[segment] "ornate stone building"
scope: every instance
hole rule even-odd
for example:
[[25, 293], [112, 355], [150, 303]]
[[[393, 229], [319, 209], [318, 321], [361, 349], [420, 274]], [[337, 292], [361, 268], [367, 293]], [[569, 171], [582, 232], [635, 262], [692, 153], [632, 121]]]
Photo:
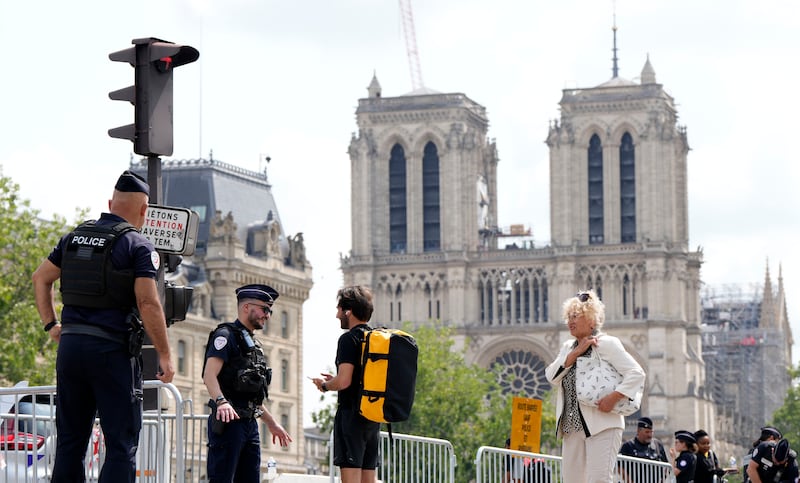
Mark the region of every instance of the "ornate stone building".
[[[266, 174], [243, 169], [212, 159], [172, 160], [163, 162], [163, 205], [191, 208], [200, 216], [196, 254], [183, 260], [175, 273], [167, 274], [166, 279], [179, 285], [193, 287], [193, 298], [186, 320], [174, 324], [167, 330], [177, 368], [173, 383], [180, 391], [184, 400], [191, 399], [194, 414], [208, 414], [207, 402], [209, 397], [202, 379], [205, 349], [210, 331], [220, 323], [234, 321], [237, 316], [236, 287], [252, 283], [267, 284], [277, 289], [280, 294], [270, 321], [258, 336], [273, 372], [267, 407], [295, 440], [286, 450], [273, 444], [268, 430], [261, 422], [262, 466], [270, 455], [276, 459], [282, 471], [305, 473], [305, 445], [303, 435], [302, 364], [303, 302], [308, 299], [312, 283], [312, 267], [306, 258], [302, 233], [288, 237], [284, 231]], [[135, 171], [145, 174], [147, 163], [131, 165]]]
[[353, 135], [349, 151], [352, 168], [352, 250], [342, 261], [345, 282], [372, 285], [377, 296], [375, 319], [386, 324], [440, 322], [456, 328], [458, 345], [466, 349], [469, 361], [488, 367], [500, 363], [508, 377], [503, 382], [509, 391], [537, 398], [550, 388], [543, 370], [569, 335], [561, 318], [561, 302], [581, 289], [594, 288], [607, 305], [605, 330], [619, 337], [648, 373], [642, 412], [654, 419], [658, 436], [671, 437], [671, 431], [688, 428], [714, 428], [715, 409], [707, 394], [701, 344], [699, 294], [702, 253], [688, 248], [687, 156], [689, 149], [686, 129], [678, 124], [675, 102], [659, 83], [648, 58], [638, 83], [616, 76], [596, 87], [563, 90], [560, 119], [552, 122], [546, 140], [550, 150], [550, 180], [529, 180], [530, 184], [550, 182], [551, 243], [540, 248], [528, 240], [506, 245], [507, 235], [525, 235], [523, 226], [505, 232], [498, 227], [497, 186], [498, 157], [495, 141], [487, 138], [488, 119], [484, 108], [463, 94], [441, 94], [427, 89], [398, 97], [383, 97], [376, 77], [356, 109], [358, 132]]

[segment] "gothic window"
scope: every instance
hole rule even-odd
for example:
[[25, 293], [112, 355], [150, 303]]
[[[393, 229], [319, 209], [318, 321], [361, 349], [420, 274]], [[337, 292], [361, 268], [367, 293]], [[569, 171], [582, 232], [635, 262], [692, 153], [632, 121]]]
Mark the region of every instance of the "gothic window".
[[522, 395], [532, 398], [542, 398], [551, 387], [544, 374], [546, 364], [537, 356], [528, 351], [518, 350], [511, 350], [503, 353], [495, 358], [494, 364], [499, 370], [498, 381], [503, 390], [503, 394]]
[[433, 306], [431, 296], [431, 292], [430, 285], [426, 283], [424, 292], [428, 307], [428, 318], [431, 319], [433, 315]]
[[424, 251], [439, 251], [441, 243], [440, 226], [439, 158], [436, 146], [433, 142], [428, 142], [425, 146], [424, 150], [422, 170], [423, 200], [423, 230], [424, 236], [423, 245]]
[[530, 287], [527, 278], [521, 282], [521, 299], [518, 303], [517, 316], [518, 320], [520, 319], [526, 323], [530, 322]]
[[178, 373], [182, 375], [186, 375], [186, 343], [182, 340], [178, 340]]
[[286, 358], [281, 361], [281, 390], [285, 392], [289, 390], [289, 362]]
[[599, 136], [595, 134], [591, 137], [588, 150], [587, 174], [588, 180], [588, 206], [589, 244], [600, 244], [604, 243], [603, 191], [603, 158], [602, 145]]
[[397, 302], [397, 320], [402, 322], [401, 302], [400, 300], [402, 296], [402, 291], [400, 287], [400, 285], [399, 284], [396, 288], [395, 293], [395, 299]]
[[390, 235], [390, 251], [394, 253], [401, 253], [405, 252], [407, 244], [407, 219], [406, 209], [407, 205], [406, 194], [406, 162], [404, 150], [399, 144], [395, 144], [392, 149], [389, 164], [389, 199], [390, 211], [389, 215]]
[[480, 297], [481, 305], [480, 309], [481, 313], [481, 323], [484, 325], [492, 325], [493, 317], [493, 306], [494, 298], [493, 285], [491, 281], [480, 281], [478, 288]]
[[631, 301], [630, 296], [630, 292], [631, 288], [630, 279], [626, 273], [623, 279], [622, 296], [622, 304], [623, 316], [627, 316], [630, 312], [629, 307]]
[[626, 132], [622, 137], [620, 148], [620, 191], [621, 223], [621, 243], [631, 243], [636, 241], [636, 207], [635, 184], [635, 150], [631, 135]]
[[[539, 313], [538, 321], [544, 322], [548, 320], [548, 285], [546, 280], [542, 280], [541, 287], [541, 296], [536, 298], [537, 310]], [[539, 310], [539, 305], [541, 305], [541, 310]]]

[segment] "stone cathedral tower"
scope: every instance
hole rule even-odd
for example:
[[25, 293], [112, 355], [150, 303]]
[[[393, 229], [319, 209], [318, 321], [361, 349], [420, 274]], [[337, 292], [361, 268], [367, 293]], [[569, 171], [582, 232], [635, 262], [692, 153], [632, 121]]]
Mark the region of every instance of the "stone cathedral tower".
[[353, 248], [342, 261], [345, 283], [367, 284], [376, 291], [376, 310], [373, 319], [384, 324], [440, 322], [456, 328], [458, 345], [466, 349], [470, 361], [487, 367], [500, 363], [507, 377], [502, 381], [507, 390], [537, 398], [550, 388], [542, 371], [569, 335], [561, 318], [561, 302], [579, 289], [594, 288], [607, 305], [605, 330], [619, 337], [647, 372], [647, 389], [642, 411], [655, 421], [657, 436], [666, 437], [679, 428], [713, 428], [714, 408], [707, 396], [701, 347], [699, 293], [702, 253], [688, 250], [687, 143], [686, 129], [678, 125], [674, 100], [657, 81], [648, 58], [638, 83], [617, 76], [616, 60], [613, 79], [593, 88], [563, 90], [560, 119], [552, 123], [546, 141], [550, 149], [551, 245], [536, 248], [532, 242], [497, 247], [502, 236], [509, 235], [497, 227], [497, 146], [486, 137], [488, 123], [484, 108], [462, 94], [443, 94], [425, 90], [394, 98], [385, 98], [375, 77], [357, 111], [358, 133], [351, 139]]

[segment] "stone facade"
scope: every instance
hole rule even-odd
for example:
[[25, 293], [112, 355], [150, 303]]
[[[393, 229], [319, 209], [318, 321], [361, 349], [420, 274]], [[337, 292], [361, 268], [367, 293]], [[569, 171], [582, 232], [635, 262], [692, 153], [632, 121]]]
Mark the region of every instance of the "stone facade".
[[[351, 139], [353, 248], [342, 261], [345, 283], [367, 284], [376, 291], [375, 320], [392, 326], [407, 321], [418, 324], [439, 322], [457, 329], [457, 347], [466, 348], [468, 361], [488, 367], [499, 362], [505, 369], [507, 390], [537, 398], [550, 388], [543, 372], [569, 334], [561, 319], [561, 302], [581, 289], [594, 288], [607, 305], [605, 331], [619, 337], [647, 372], [647, 388], [641, 413], [654, 419], [657, 435], [667, 440], [676, 429], [714, 428], [715, 409], [706, 392], [700, 325], [699, 289], [702, 252], [688, 249], [687, 130], [677, 124], [677, 113], [673, 99], [657, 81], [648, 59], [639, 84], [616, 77], [595, 88], [563, 90], [560, 119], [552, 123], [546, 140], [550, 150], [551, 243], [541, 247], [513, 235], [524, 235], [526, 230], [502, 231], [497, 222], [497, 147], [488, 137], [485, 109], [462, 94], [417, 93], [393, 98], [383, 98], [376, 78], [357, 108], [358, 133]], [[435, 152], [439, 171], [430, 173], [430, 152]], [[431, 235], [432, 219], [439, 222], [439, 234]], [[437, 188], [438, 204], [429, 200]]]

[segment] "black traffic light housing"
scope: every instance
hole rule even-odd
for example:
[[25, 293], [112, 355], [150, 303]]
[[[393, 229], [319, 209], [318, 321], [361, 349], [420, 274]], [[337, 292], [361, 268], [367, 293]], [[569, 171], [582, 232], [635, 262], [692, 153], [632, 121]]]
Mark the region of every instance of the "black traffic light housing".
[[152, 37], [132, 40], [133, 47], [109, 54], [110, 61], [129, 62], [135, 69], [135, 85], [108, 93], [112, 100], [130, 101], [135, 107], [135, 123], [111, 129], [107, 133], [112, 137], [131, 140], [134, 144], [134, 153], [145, 156], [170, 156], [173, 152], [173, 81], [172, 77], [174, 68], [196, 61], [199, 57], [199, 52], [191, 46], [184, 46]]
[[171, 326], [175, 322], [185, 320], [188, 309], [191, 303], [193, 292], [193, 287], [177, 286], [171, 282], [165, 282], [165, 296], [164, 309], [167, 326]]

